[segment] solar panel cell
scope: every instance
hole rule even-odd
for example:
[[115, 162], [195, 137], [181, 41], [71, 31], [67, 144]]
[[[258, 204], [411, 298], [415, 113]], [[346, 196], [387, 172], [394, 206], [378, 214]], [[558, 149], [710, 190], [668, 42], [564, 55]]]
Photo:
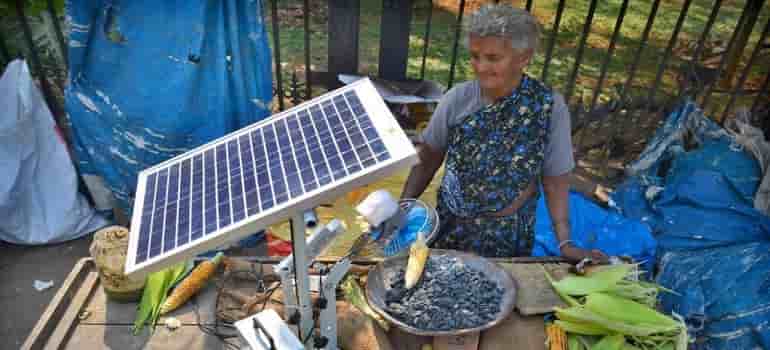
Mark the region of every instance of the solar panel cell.
[[165, 217], [163, 235], [163, 251], [165, 252], [174, 248], [176, 244], [177, 218], [178, 191], [179, 169], [180, 167], [178, 163], [172, 166], [169, 170], [166, 203]]
[[256, 175], [254, 167], [253, 146], [250, 137], [246, 134], [239, 137], [241, 159], [243, 178], [243, 183], [246, 200], [246, 215], [250, 216], [255, 215], [259, 212], [259, 203], [258, 188], [256, 184]]
[[191, 208], [191, 221], [190, 228], [191, 232], [190, 236], [193, 241], [199, 238], [203, 235], [203, 220], [204, 216], [203, 207], [203, 197], [205, 193], [203, 189], [203, 156], [199, 154], [193, 157], [192, 166], [193, 171], [192, 180], [192, 187], [194, 190], [192, 191]]
[[218, 228], [217, 219], [217, 208], [216, 171], [215, 154], [214, 149], [208, 149], [204, 155], [204, 172], [203, 176], [204, 182], [203, 186], [204, 190], [204, 228], [203, 233], [208, 234], [213, 232]]
[[187, 159], [182, 162], [180, 173], [179, 199], [178, 206], [178, 221], [177, 244], [184, 244], [188, 242], [190, 238], [190, 212], [191, 186], [192, 175], [191, 171], [192, 161], [191, 159]]
[[152, 173], [147, 177], [145, 189], [144, 202], [144, 206], [142, 212], [142, 221], [140, 226], [137, 253], [137, 261], [142, 262], [147, 259], [148, 247], [154, 207], [155, 190], [157, 178], [157, 173]]
[[240, 151], [237, 138], [227, 142], [228, 151], [229, 169], [230, 192], [232, 211], [232, 217], [233, 221], [239, 221], [245, 218], [245, 201], [243, 187], [243, 180], [241, 162]]
[[216, 183], [216, 192], [217, 214], [218, 228], [223, 228], [231, 223], [231, 219], [230, 196], [228, 170], [227, 150], [225, 144], [221, 144], [216, 147], [216, 159], [215, 164], [217, 185]]

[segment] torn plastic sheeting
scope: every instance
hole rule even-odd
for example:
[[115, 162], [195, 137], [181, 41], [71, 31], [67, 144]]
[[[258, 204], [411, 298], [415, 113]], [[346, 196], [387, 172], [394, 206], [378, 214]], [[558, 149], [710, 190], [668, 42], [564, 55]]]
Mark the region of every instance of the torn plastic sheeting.
[[661, 293], [661, 302], [664, 310], [682, 315], [694, 331], [705, 340], [704, 349], [742, 349], [767, 348], [770, 331], [768, 327], [770, 320], [770, 266], [770, 242], [766, 241], [693, 251], [678, 251], [666, 253], [660, 261], [657, 282], [680, 294]]
[[68, 24], [73, 29], [69, 35], [69, 82], [65, 91], [66, 107], [71, 122], [78, 165], [94, 197], [100, 199], [100, 210], [114, 203], [102, 194], [110, 193], [115, 197], [114, 204], [126, 212], [131, 212], [138, 172], [193, 148], [269, 116], [272, 97], [271, 54], [262, 17], [262, 1], [244, 0], [210, 1], [186, 1], [182, 7], [175, 1], [148, 1], [68, 0], [66, 5]]
[[751, 119], [747, 111], [741, 110], [735, 118], [728, 119], [726, 123], [726, 127], [737, 144], [741, 145], [746, 151], [752, 154], [758, 163], [762, 173], [762, 179], [758, 189], [754, 197], [754, 207], [766, 215], [770, 216], [770, 143], [766, 140], [763, 132], [758, 128], [753, 126], [747, 121]]
[[[637, 220], [626, 218], [613, 212], [607, 211], [577, 192], [569, 192], [569, 213], [571, 232], [570, 239], [574, 241], [576, 246], [586, 249], [599, 249], [611, 256], [631, 256], [636, 261], [646, 262], [645, 268], [649, 272], [655, 259], [656, 247], [656, 242], [647, 226]], [[541, 192], [536, 211], [535, 240], [532, 256], [560, 256], [559, 243], [553, 228], [546, 202], [545, 195]]]
[[16, 60], [8, 65], [0, 80], [0, 105], [4, 109], [0, 113], [0, 218], [0, 240], [18, 244], [41, 244], [56, 243], [78, 238], [106, 225], [107, 221], [95, 213], [86, 200], [78, 191], [78, 179], [67, 148], [59, 134], [52, 115], [32, 79], [26, 61]]
[[[690, 101], [671, 113], [630, 170], [631, 176], [611, 195], [616, 207], [626, 216], [638, 219], [650, 225], [659, 243], [658, 283], [678, 293], [662, 293], [661, 298], [664, 312], [674, 312], [684, 317], [691, 332], [704, 341], [701, 348], [719, 350], [767, 347], [770, 336], [770, 292], [770, 219], [753, 207], [753, 198], [760, 181], [760, 170], [755, 159], [741, 147], [734, 137], [718, 127]], [[649, 199], [644, 195], [651, 186], [662, 186], [664, 190]]]
[[[639, 158], [646, 161], [633, 161], [631, 175], [611, 195], [616, 208], [627, 217], [637, 219], [650, 226], [663, 250], [694, 249], [728, 245], [770, 239], [770, 219], [753, 207], [753, 197], [761, 181], [760, 169], [756, 160], [736, 143], [732, 137], [707, 118], [692, 104], [687, 104], [672, 113], [650, 142]], [[655, 197], [647, 198], [646, 194], [651, 187], [663, 187]]]

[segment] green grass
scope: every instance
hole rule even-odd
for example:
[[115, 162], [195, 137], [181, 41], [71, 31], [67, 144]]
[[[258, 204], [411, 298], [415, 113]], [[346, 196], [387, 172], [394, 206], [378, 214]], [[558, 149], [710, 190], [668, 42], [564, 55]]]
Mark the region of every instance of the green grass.
[[[584, 52], [573, 96], [573, 103], [583, 94], [584, 102], [589, 102], [599, 77], [601, 68], [621, 6], [622, 0], [601, 0], [598, 4]], [[614, 87], [624, 84], [641, 41], [641, 36], [650, 12], [652, 0], [632, 0], [629, 4], [612, 59], [609, 63], [600, 99], [605, 100], [614, 95]], [[569, 0], [567, 4], [560, 25], [547, 80], [555, 89], [564, 91], [573, 68], [590, 0]], [[682, 7], [682, 0], [661, 1], [647, 46], [642, 52], [639, 66], [632, 84], [632, 94], [646, 96], [653, 82]], [[685, 56], [693, 54], [695, 45], [712, 9], [712, 1], [694, 0], [691, 5], [663, 75], [657, 97], [675, 95], [677, 91], [676, 75], [687, 62]], [[448, 83], [457, 14], [450, 10], [434, 6], [431, 31], [424, 78], [444, 84]], [[380, 31], [380, 19], [382, 0], [362, 0], [359, 42], [359, 73], [376, 75], [378, 70]], [[304, 43], [301, 19], [293, 26], [288, 23], [281, 23], [281, 53], [285, 72], [304, 69]], [[407, 72], [409, 78], [419, 79], [422, 64], [423, 40], [428, 8], [423, 2], [417, 1], [413, 11]], [[535, 1], [534, 11], [544, 28], [540, 52], [527, 70], [531, 74], [540, 77], [545, 59], [545, 49], [551, 40], [557, 0]], [[311, 51], [313, 70], [326, 71], [327, 33], [325, 16], [319, 17], [315, 9], [325, 5], [325, 1], [313, 0]], [[745, 1], [724, 1], [719, 16], [707, 39], [712, 47], [717, 41], [728, 42], [744, 5]], [[454, 82], [473, 79], [468, 50], [460, 41]], [[744, 59], [738, 71], [738, 76], [756, 44], [763, 26], [770, 18], [770, 6], [764, 6], [744, 53]], [[770, 71], [770, 66], [762, 63], [770, 59], [769, 51], [765, 51], [753, 68], [748, 80], [751, 87], [757, 88]], [[301, 2], [297, 0], [279, 2], [280, 9], [301, 8]], [[718, 93], [713, 100], [722, 105], [725, 97]], [[739, 102], [753, 101], [753, 97]]]

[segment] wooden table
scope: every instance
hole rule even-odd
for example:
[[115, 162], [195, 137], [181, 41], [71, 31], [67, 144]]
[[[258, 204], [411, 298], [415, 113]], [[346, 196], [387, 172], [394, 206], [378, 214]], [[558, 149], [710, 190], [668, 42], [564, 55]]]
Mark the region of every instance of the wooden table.
[[[195, 303], [189, 302], [173, 314], [183, 325], [174, 331], [166, 327], [163, 317], [152, 335], [146, 328], [140, 335], [134, 336], [131, 331], [136, 313], [136, 303], [119, 303], [108, 300], [100, 284], [94, 263], [90, 257], [79, 261], [56, 294], [25, 342], [21, 349], [150, 349], [183, 350], [228, 349], [219, 339], [202, 331], [201, 326], [214, 326], [215, 319], [216, 288], [209, 284], [195, 299]], [[522, 316], [516, 309], [507, 320], [481, 334], [479, 350], [495, 350], [510, 349], [514, 344], [517, 349], [544, 350], [545, 337], [542, 315]], [[503, 267], [512, 272], [519, 285], [521, 299], [517, 300], [517, 308], [530, 311], [553, 307], [548, 304], [559, 301], [544, 296], [550, 290], [550, 286], [543, 286], [544, 279], [538, 280], [536, 271], [543, 265], [548, 266], [550, 270], [566, 269], [566, 265], [558, 264], [553, 261], [529, 258], [498, 260]], [[407, 334], [396, 329], [387, 335], [396, 349], [419, 350], [420, 345], [430, 343], [431, 339]], [[278, 259], [261, 259], [268, 262]], [[525, 263], [533, 268], [524, 268]], [[234, 343], [241, 344], [236, 337]]]

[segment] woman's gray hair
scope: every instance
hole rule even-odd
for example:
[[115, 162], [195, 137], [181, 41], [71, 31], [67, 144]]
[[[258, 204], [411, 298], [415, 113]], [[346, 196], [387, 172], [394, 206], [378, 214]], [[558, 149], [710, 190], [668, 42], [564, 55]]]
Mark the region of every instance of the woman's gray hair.
[[512, 47], [516, 49], [532, 49], [537, 52], [541, 32], [540, 25], [535, 17], [525, 10], [516, 8], [506, 4], [489, 4], [480, 8], [472, 15], [467, 23], [467, 31], [469, 35], [488, 36], [494, 36], [507, 38], [511, 39]]

